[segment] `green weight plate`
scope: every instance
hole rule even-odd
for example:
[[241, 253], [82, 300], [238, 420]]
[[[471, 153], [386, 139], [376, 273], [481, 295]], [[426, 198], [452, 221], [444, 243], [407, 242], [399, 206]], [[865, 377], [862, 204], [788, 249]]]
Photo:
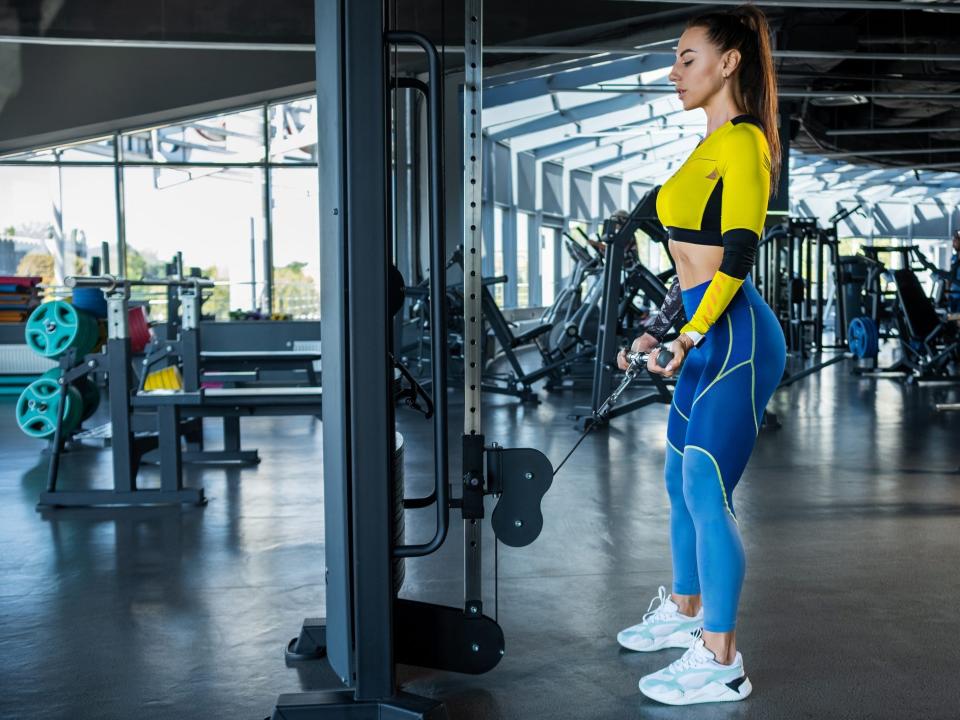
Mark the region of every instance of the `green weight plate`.
[[[80, 420], [81, 423], [92, 416], [98, 407], [101, 399], [100, 390], [96, 383], [89, 376], [83, 376], [73, 382], [72, 385], [79, 393], [82, 403], [82, 410]], [[42, 377], [52, 379], [57, 382], [62, 374], [60, 368], [56, 367], [45, 372]]]
[[86, 420], [94, 414], [100, 402], [100, 390], [94, 381], [90, 378], [85, 376], [80, 378], [73, 383], [73, 385], [79, 393], [82, 401], [83, 408], [80, 420], [82, 422]]
[[[59, 400], [59, 384], [54, 378], [42, 377], [32, 383], [21, 393], [16, 406], [16, 414], [18, 425], [27, 436], [41, 439], [51, 437], [55, 434], [57, 411]], [[67, 391], [66, 404], [64, 409], [63, 428], [66, 434], [71, 433], [79, 424], [82, 411], [82, 400], [78, 391], [71, 386]]]
[[95, 318], [63, 301], [53, 301], [41, 305], [33, 311], [25, 326], [25, 340], [29, 348], [44, 357], [57, 358], [71, 348], [75, 348], [79, 356], [86, 354], [95, 346], [98, 333]]

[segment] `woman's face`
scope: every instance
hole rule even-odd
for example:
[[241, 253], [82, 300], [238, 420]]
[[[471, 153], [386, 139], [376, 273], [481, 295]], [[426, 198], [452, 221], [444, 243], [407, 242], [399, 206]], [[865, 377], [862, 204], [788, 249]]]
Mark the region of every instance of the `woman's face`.
[[691, 27], [684, 31], [677, 46], [677, 56], [668, 80], [675, 85], [684, 110], [691, 110], [704, 107], [709, 99], [723, 87], [723, 57], [708, 39], [706, 29], [702, 27]]

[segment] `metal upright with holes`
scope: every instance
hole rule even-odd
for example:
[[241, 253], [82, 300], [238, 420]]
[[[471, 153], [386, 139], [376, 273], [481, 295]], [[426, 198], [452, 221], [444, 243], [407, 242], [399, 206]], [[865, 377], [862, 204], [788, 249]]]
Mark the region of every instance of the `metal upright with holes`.
[[481, 422], [482, 328], [481, 217], [483, 174], [482, 151], [482, 0], [465, 0], [465, 16], [464, 137], [464, 182], [463, 187], [464, 249], [463, 258], [464, 280], [464, 385], [465, 409], [463, 447], [464, 469], [463, 484], [464, 552], [464, 588], [465, 612], [477, 615], [482, 613], [481, 561], [482, 557], [481, 528], [480, 521], [483, 517], [483, 465], [484, 439]]

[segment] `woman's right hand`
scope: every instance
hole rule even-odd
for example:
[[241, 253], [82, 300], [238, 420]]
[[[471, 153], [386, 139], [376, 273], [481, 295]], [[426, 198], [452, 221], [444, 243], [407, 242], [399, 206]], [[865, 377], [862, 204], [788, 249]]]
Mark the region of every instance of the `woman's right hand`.
[[[656, 337], [646, 332], [644, 335], [635, 339], [630, 348], [631, 352], [641, 352], [648, 353], [658, 346], [659, 342]], [[623, 371], [627, 370], [629, 366], [629, 362], [626, 357], [626, 350], [621, 350], [617, 358], [618, 368]]]

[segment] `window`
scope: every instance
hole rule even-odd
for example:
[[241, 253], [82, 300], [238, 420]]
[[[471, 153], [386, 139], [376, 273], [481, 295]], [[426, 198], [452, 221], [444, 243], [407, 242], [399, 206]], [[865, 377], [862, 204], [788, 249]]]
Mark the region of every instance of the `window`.
[[318, 195], [319, 178], [316, 168], [285, 167], [271, 169], [273, 270], [273, 312], [291, 315], [293, 319], [316, 319], [320, 317], [320, 245], [317, 239], [319, 218]]
[[[495, 276], [499, 276], [504, 274], [503, 232], [503, 210], [499, 207], [494, 207], [494, 252], [493, 263]], [[494, 298], [499, 306], [503, 307], [504, 301], [504, 283], [498, 283], [492, 286], [492, 291]]]
[[546, 307], [551, 306], [555, 300], [556, 290], [555, 263], [556, 265], [559, 231], [555, 228], [541, 225], [540, 232], [540, 255], [539, 262], [541, 281], [541, 304]]
[[[216, 281], [216, 288], [202, 307], [204, 315], [226, 320], [232, 310], [274, 312], [300, 319], [319, 318], [320, 262], [317, 160], [316, 97], [304, 97], [195, 118], [0, 157], [0, 273], [39, 274], [49, 285], [60, 285], [68, 274], [91, 272], [91, 259], [101, 254], [102, 243], [108, 244], [111, 270], [134, 278], [162, 276], [180, 251], [186, 268], [196, 267]], [[134, 292], [134, 299], [149, 301], [152, 320], [165, 320], [166, 300], [162, 287]], [[126, 256], [122, 269], [117, 258]]]
[[196, 163], [226, 164], [231, 163], [258, 163], [264, 160], [264, 112], [262, 107], [238, 112], [227, 113], [124, 134], [121, 141], [122, 160], [126, 162]]
[[[570, 221], [568, 224], [568, 230], [567, 234], [576, 242], [581, 245], [586, 245], [584, 234], [589, 234], [588, 227], [585, 222], [577, 221]], [[563, 283], [569, 279], [574, 269], [574, 261], [569, 252], [564, 252], [560, 254], [560, 282]]]
[[317, 164], [317, 130], [316, 97], [310, 97], [269, 106], [270, 130], [269, 143], [270, 163]]
[[526, 213], [517, 211], [516, 215], [517, 261], [516, 283], [517, 291], [517, 306], [522, 308], [531, 306], [530, 287], [529, 256], [528, 258], [529, 247], [528, 240], [530, 216]]
[[114, 190], [114, 172], [112, 167], [79, 167], [25, 165], [0, 166], [0, 186], [4, 191], [0, 196], [0, 274], [41, 276], [46, 285], [61, 285], [65, 277], [72, 274], [89, 272], [92, 258], [101, 254], [101, 243], [107, 243], [112, 268], [116, 269], [116, 210]]
[[[155, 167], [124, 168], [124, 182], [128, 276], [134, 278], [164, 276], [166, 266], [180, 250], [185, 267], [199, 267], [203, 275], [219, 283], [217, 288], [203, 306], [203, 313], [225, 321], [231, 310], [265, 309], [265, 288], [263, 228], [263, 170], [247, 168], [213, 168], [191, 169]], [[149, 288], [150, 297], [166, 297], [162, 288]], [[151, 303], [151, 310], [162, 311], [163, 303]]]
[[112, 163], [115, 156], [113, 135], [101, 138], [92, 139], [57, 147], [43, 148], [20, 153], [9, 154], [0, 157], [0, 162], [31, 162], [44, 163], [67, 162], [99, 162]]

